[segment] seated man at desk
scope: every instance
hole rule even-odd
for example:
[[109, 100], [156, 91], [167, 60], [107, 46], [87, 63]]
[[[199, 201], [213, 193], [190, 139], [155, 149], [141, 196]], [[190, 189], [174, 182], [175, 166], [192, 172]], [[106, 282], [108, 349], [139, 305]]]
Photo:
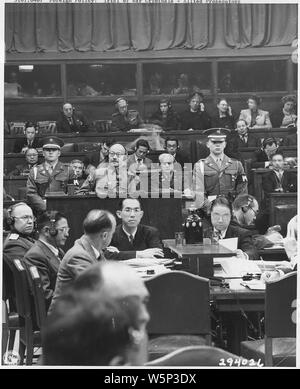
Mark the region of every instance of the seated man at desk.
[[89, 171], [94, 170], [90, 168], [97, 168], [101, 166], [98, 166], [104, 164], [108, 163], [109, 155], [109, 147], [113, 145], [114, 141], [110, 139], [104, 139], [100, 146], [100, 150], [94, 152], [90, 155], [85, 158], [84, 163], [87, 168]]
[[[147, 225], [140, 224], [143, 214], [140, 201], [137, 199], [132, 199], [128, 198], [120, 201], [120, 206], [116, 213], [118, 218], [121, 219], [121, 223], [117, 226], [111, 241], [111, 245], [119, 250], [117, 251], [108, 252], [113, 248], [108, 248], [105, 252], [105, 257], [108, 259], [122, 260], [133, 259], [139, 259], [143, 258], [143, 262], [139, 261], [144, 265], [148, 265], [161, 264], [165, 260], [154, 257], [163, 257], [162, 243], [159, 235], [159, 231], [155, 228]], [[149, 263], [145, 261], [149, 258]]]
[[89, 128], [88, 122], [84, 115], [80, 112], [75, 110], [71, 103], [65, 103], [62, 108], [60, 115], [56, 123], [58, 133], [87, 132]]
[[38, 162], [38, 152], [36, 149], [32, 148], [28, 148], [25, 153], [25, 157], [26, 163], [22, 165], [17, 165], [15, 169], [8, 174], [8, 177], [21, 176], [28, 176], [31, 168], [37, 166]]
[[115, 104], [116, 112], [112, 114], [112, 131], [127, 131], [133, 129], [139, 128], [143, 125], [143, 121], [140, 116], [139, 112], [136, 110], [128, 110], [128, 101], [124, 97], [120, 97], [115, 100]]
[[290, 170], [284, 170], [284, 157], [282, 153], [276, 152], [271, 157], [271, 171], [267, 173], [263, 176], [262, 185], [265, 195], [267, 201], [270, 193], [277, 192], [297, 192], [297, 173], [294, 169]]
[[84, 166], [84, 162], [78, 159], [75, 159], [70, 162], [70, 165], [74, 171], [75, 176], [73, 180], [69, 183], [75, 185], [78, 187], [80, 187], [86, 179], [87, 178], [87, 174], [85, 172]]
[[36, 137], [37, 129], [35, 125], [31, 122], [26, 122], [25, 124], [25, 128], [24, 132], [25, 138], [18, 138], [15, 142], [14, 148], [13, 151], [15, 153], [24, 153], [30, 148], [38, 148], [39, 146], [39, 141]]
[[127, 193], [128, 182], [127, 171], [127, 152], [123, 145], [116, 143], [111, 146], [109, 150], [109, 159], [107, 164], [101, 166], [89, 175], [77, 193], [80, 194], [91, 191], [95, 191], [97, 196], [101, 198], [112, 196], [116, 197], [116, 193]]
[[63, 145], [63, 141], [59, 138], [50, 136], [43, 139], [42, 144], [43, 149], [44, 163], [38, 165], [32, 169], [30, 171], [27, 182], [27, 189], [26, 194], [28, 203], [31, 205], [36, 214], [46, 211], [46, 201], [44, 198], [45, 195], [52, 192], [59, 192], [66, 193], [67, 189], [67, 184], [72, 181], [75, 177], [74, 171], [70, 166], [59, 161], [59, 156], [62, 154], [60, 150]]
[[204, 230], [204, 237], [212, 239], [214, 241], [218, 241], [223, 239], [234, 238], [238, 238], [237, 250], [236, 254], [238, 258], [249, 259], [258, 259], [258, 253], [254, 246], [251, 235], [251, 232], [238, 226], [231, 224], [232, 214], [231, 206], [229, 202], [225, 196], [218, 196], [211, 204], [210, 210], [211, 222], [211, 226]]
[[263, 235], [258, 233], [261, 229], [266, 229], [265, 222], [266, 217], [264, 213], [259, 213], [259, 205], [257, 200], [252, 196], [248, 194], [242, 194], [235, 199], [232, 205], [233, 217], [231, 224], [248, 230], [251, 232], [254, 244], [257, 249], [261, 249], [272, 246], [278, 244], [282, 244], [283, 240], [283, 237], [280, 233], [280, 226], [273, 226], [268, 228], [267, 232]]
[[139, 139], [135, 144], [134, 153], [127, 157], [127, 167], [138, 171], [151, 169], [152, 160], [146, 157], [150, 150], [150, 146], [147, 140], [143, 139]]

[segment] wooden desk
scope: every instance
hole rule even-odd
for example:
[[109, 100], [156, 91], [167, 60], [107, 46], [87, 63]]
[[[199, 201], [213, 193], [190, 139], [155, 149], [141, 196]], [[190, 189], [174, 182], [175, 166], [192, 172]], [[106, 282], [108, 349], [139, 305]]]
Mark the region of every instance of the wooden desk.
[[233, 252], [222, 246], [217, 244], [215, 245], [191, 245], [175, 246], [175, 239], [169, 239], [163, 241], [164, 246], [169, 249], [174, 253], [181, 259], [182, 259], [183, 269], [181, 269], [203, 277], [208, 277], [208, 278], [213, 276], [213, 257], [229, 257], [233, 255]]
[[[73, 244], [75, 239], [78, 239], [83, 233], [82, 223], [88, 212], [93, 209], [104, 209], [110, 211], [115, 215], [119, 205], [120, 199], [116, 198], [109, 198], [101, 199], [95, 196], [49, 196], [47, 199], [47, 209], [60, 211], [67, 217], [70, 228], [70, 235], [64, 248], [69, 249]], [[173, 238], [175, 233], [181, 230], [183, 200], [174, 198], [168, 199], [159, 198], [155, 199], [149, 198], [141, 199], [142, 208], [144, 213], [141, 223], [156, 227], [159, 231], [162, 239]]]
[[25, 199], [25, 190], [21, 191], [20, 189], [22, 188], [26, 188], [27, 177], [25, 176], [21, 176], [19, 177], [14, 177], [12, 178], [4, 177], [3, 181], [3, 185], [7, 193], [17, 200], [21, 200]]
[[272, 211], [270, 214], [270, 225], [280, 224], [282, 231], [282, 233], [285, 237], [287, 227], [287, 223], [289, 222], [291, 218], [297, 214], [297, 193], [270, 193], [270, 208]]

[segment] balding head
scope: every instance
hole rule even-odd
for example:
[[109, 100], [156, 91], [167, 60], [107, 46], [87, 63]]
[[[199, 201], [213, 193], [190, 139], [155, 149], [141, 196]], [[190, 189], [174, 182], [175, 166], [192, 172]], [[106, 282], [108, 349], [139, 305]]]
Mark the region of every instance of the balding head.
[[65, 103], [63, 106], [63, 112], [66, 117], [72, 117], [73, 112], [73, 108], [72, 104], [68, 103]]
[[109, 245], [116, 227], [116, 221], [114, 216], [108, 211], [95, 209], [90, 211], [84, 220], [83, 224], [83, 228], [86, 235], [96, 244], [96, 248], [101, 250], [105, 248]]
[[117, 167], [126, 166], [127, 157], [127, 153], [125, 148], [122, 144], [116, 143], [111, 146], [109, 150], [109, 162], [112, 166]]
[[159, 160], [161, 167], [162, 172], [169, 172], [174, 170], [174, 158], [171, 154], [165, 153], [159, 155]]
[[12, 230], [25, 235], [29, 235], [32, 233], [34, 226], [34, 218], [32, 210], [28, 205], [22, 202], [14, 205], [8, 211], [8, 215], [11, 219], [12, 225], [11, 223], [10, 227]]

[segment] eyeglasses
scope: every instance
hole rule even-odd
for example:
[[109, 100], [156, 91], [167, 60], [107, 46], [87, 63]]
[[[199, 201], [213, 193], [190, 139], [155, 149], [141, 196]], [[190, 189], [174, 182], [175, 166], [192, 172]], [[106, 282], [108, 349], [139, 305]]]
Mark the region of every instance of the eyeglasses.
[[121, 153], [109, 152], [109, 155], [113, 157], [113, 156], [117, 156], [118, 158], [125, 155], [126, 154]]
[[25, 221], [31, 220], [35, 220], [35, 217], [30, 215], [23, 215], [25, 216], [18, 217], [14, 216], [15, 219], [19, 219]]
[[57, 228], [57, 232], [58, 231], [66, 233], [69, 233], [70, 229], [69, 227], [60, 227], [62, 228]]

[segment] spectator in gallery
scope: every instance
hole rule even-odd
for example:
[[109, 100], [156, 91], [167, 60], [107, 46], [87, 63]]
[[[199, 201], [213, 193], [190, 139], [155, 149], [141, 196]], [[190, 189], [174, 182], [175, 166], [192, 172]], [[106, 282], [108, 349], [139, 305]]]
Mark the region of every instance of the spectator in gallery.
[[[134, 269], [118, 263], [107, 262], [96, 264], [81, 273], [66, 293], [57, 302], [55, 307], [47, 319], [42, 336], [43, 358], [43, 365], [100, 366], [116, 366], [143, 365], [147, 360], [147, 338], [146, 327], [149, 320], [149, 315], [146, 304], [149, 298], [149, 294], [141, 278]], [[63, 332], [64, 336], [59, 336]]]
[[205, 109], [204, 102], [204, 94], [197, 92], [190, 95], [187, 101], [189, 106], [187, 109], [180, 114], [181, 130], [203, 130], [207, 129], [211, 127], [211, 119]]
[[230, 130], [234, 129], [234, 125], [235, 121], [233, 113], [231, 107], [228, 103], [226, 99], [220, 98], [217, 102], [217, 110], [216, 114], [212, 117], [212, 124], [211, 122], [212, 127], [230, 129]]
[[271, 115], [272, 121], [272, 122], [275, 128], [284, 127], [282, 128], [289, 127], [296, 127], [297, 123], [297, 99], [295, 95], [285, 95], [287, 96], [282, 97], [281, 101], [283, 105], [283, 107], [278, 111], [274, 112], [272, 116]]
[[152, 74], [149, 80], [150, 94], [153, 95], [161, 94], [161, 91], [162, 77], [161, 73], [155, 72], [156, 73]]
[[78, 133], [83, 132], [87, 132], [89, 129], [88, 121], [82, 112], [78, 111], [69, 103], [65, 103], [62, 108], [59, 114], [59, 117], [56, 123], [58, 133], [70, 133], [74, 132]]
[[251, 166], [253, 168], [268, 168], [271, 164], [271, 159], [272, 155], [276, 152], [280, 152], [279, 144], [278, 144], [277, 140], [273, 137], [268, 137], [263, 140], [262, 144], [262, 148], [254, 153], [254, 155], [252, 159]]
[[129, 110], [128, 107], [128, 102], [125, 97], [120, 97], [115, 100], [115, 104], [116, 112], [112, 114], [112, 131], [129, 131], [130, 129], [134, 129], [139, 128], [143, 125], [143, 121], [138, 111], [133, 109]]
[[24, 153], [30, 148], [35, 148], [35, 149], [39, 147], [39, 141], [36, 137], [37, 132], [37, 128], [35, 124], [29, 121], [25, 123], [25, 127], [24, 132], [25, 137], [16, 139], [14, 146], [13, 152], [16, 153]]
[[28, 176], [31, 168], [32, 168], [38, 164], [38, 151], [34, 148], [28, 148], [25, 153], [25, 157], [26, 163], [25, 163], [21, 165], [17, 165], [15, 169], [8, 174], [9, 177], [18, 176]]
[[158, 125], [163, 128], [163, 130], [167, 131], [178, 130], [179, 128], [179, 119], [178, 115], [172, 106], [171, 101], [169, 98], [165, 97], [166, 98], [162, 98], [159, 102], [157, 111], [154, 112], [150, 118], [150, 122]]
[[253, 129], [272, 129], [272, 124], [270, 120], [269, 113], [270, 112], [259, 109], [262, 99], [258, 96], [252, 95], [247, 99], [248, 109], [241, 110], [240, 114], [239, 119], [244, 119], [246, 122], [250, 130]]

